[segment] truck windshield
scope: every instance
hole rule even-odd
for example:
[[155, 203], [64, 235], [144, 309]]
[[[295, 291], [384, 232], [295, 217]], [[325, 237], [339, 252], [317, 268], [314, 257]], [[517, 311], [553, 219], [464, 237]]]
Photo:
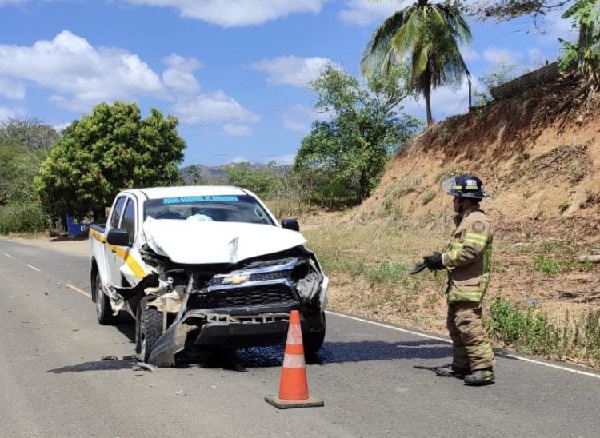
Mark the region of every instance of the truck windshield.
[[144, 219], [151, 217], [155, 219], [171, 219], [193, 221], [210, 221], [241, 222], [258, 224], [275, 225], [274, 221], [261, 204], [254, 197], [247, 195], [221, 195], [217, 196], [196, 196], [172, 197], [146, 200], [145, 205]]

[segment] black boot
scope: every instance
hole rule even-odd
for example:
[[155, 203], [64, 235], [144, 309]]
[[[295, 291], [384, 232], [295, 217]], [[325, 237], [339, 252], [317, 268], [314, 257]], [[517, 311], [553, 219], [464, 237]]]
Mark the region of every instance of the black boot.
[[489, 384], [494, 382], [494, 372], [492, 368], [488, 368], [484, 369], [475, 370], [470, 374], [464, 376], [464, 380], [465, 384], [470, 385], [477, 386]]
[[469, 374], [470, 372], [469, 368], [463, 367], [458, 367], [452, 364], [448, 364], [439, 367], [434, 370], [438, 376], [449, 377], [453, 377], [462, 378]]

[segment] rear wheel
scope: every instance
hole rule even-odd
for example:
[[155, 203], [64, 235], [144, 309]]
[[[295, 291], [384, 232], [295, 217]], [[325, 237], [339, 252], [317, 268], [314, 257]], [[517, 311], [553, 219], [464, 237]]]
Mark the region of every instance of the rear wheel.
[[112, 324], [116, 321], [116, 317], [113, 313], [113, 311], [108, 298], [102, 290], [100, 277], [98, 272], [96, 272], [92, 283], [92, 292], [95, 299], [96, 311], [98, 323], [102, 325], [107, 325]]
[[147, 361], [151, 352], [159, 338], [162, 336], [162, 313], [153, 307], [146, 307], [149, 301], [148, 297], [143, 297], [138, 306], [136, 314], [136, 351], [143, 362]]

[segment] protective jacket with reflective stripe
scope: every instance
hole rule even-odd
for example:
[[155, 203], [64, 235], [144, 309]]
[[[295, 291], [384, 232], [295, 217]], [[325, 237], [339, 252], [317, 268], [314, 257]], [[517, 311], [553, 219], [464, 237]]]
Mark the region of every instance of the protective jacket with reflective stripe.
[[447, 297], [449, 302], [480, 302], [488, 286], [493, 234], [492, 225], [484, 212], [476, 206], [469, 209], [463, 213], [462, 219], [453, 233], [451, 241], [446, 250], [442, 255], [442, 261], [448, 272]]

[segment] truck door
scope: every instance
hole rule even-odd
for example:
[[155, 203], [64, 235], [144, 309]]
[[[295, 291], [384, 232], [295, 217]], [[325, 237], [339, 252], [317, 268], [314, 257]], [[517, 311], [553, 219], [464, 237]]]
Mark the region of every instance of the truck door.
[[[107, 262], [107, 267], [109, 279], [109, 284], [118, 287], [122, 287], [122, 275], [120, 271], [121, 266], [124, 264], [124, 258], [118, 256], [123, 253], [124, 248], [111, 246], [107, 244], [105, 246], [105, 259]], [[116, 200], [111, 212], [110, 218], [107, 223], [107, 233], [112, 229], [116, 229], [120, 227], [121, 218], [125, 209], [125, 205], [127, 201], [127, 197], [123, 195]]]
[[[134, 244], [136, 228], [136, 199], [133, 197], [128, 197], [120, 222], [119, 227], [126, 230], [129, 238], [130, 245]], [[126, 262], [133, 260], [129, 255], [132, 246], [129, 247], [122, 247], [123, 252], [117, 258], [119, 262], [117, 269], [120, 271], [114, 274], [117, 275], [121, 275], [121, 283], [122, 283], [123, 277], [120, 269]], [[130, 284], [121, 284], [123, 286], [130, 286]], [[121, 257], [125, 255], [125, 258]]]

